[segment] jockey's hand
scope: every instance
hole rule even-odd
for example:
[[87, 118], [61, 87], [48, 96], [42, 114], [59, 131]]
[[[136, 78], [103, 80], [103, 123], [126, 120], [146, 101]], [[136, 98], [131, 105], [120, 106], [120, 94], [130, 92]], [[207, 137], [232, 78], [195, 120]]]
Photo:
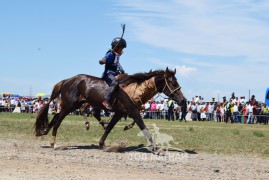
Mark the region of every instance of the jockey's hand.
[[99, 61], [100, 66], [101, 65], [105, 64], [102, 59], [100, 60]]
[[125, 71], [123, 70], [118, 70], [118, 73], [121, 74], [125, 74]]
[[125, 74], [125, 72], [123, 68], [122, 67], [118, 67], [117, 70], [118, 73], [121, 74]]

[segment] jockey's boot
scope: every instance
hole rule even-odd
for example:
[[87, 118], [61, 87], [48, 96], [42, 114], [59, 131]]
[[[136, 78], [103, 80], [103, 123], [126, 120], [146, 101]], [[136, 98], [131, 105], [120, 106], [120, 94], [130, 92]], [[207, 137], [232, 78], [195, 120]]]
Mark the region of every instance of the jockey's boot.
[[102, 104], [107, 110], [112, 111], [112, 108], [108, 100], [104, 100], [102, 103]]

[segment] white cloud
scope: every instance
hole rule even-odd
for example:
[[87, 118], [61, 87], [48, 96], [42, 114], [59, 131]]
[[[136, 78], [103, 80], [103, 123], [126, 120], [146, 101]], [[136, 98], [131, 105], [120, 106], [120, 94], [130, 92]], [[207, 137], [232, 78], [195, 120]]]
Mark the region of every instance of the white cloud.
[[268, 34], [269, 30], [269, 1], [265, 0], [254, 1], [252, 0], [229, 0], [225, 1], [221, 0], [199, 0], [193, 1], [177, 0], [159, 1], [149, 0], [145, 2], [141, 0], [134, 2], [130, 0], [120, 1], [120, 12], [117, 17], [128, 24], [130, 36], [132, 40], [144, 44], [161, 49], [165, 49], [165, 52], [169, 52], [177, 53], [179, 58], [176, 61], [158, 59], [158, 61], [153, 60], [153, 64], [161, 66], [176, 67], [180, 76], [184, 76], [181, 80], [183, 89], [191, 96], [190, 93], [200, 93], [211, 98], [219, 92], [220, 96], [230, 96], [231, 92], [235, 92], [246, 96], [249, 89], [259, 97], [259, 99], [263, 99], [264, 90], [269, 84], [268, 79], [265, 75], [269, 68], [269, 38]]
[[[139, 0], [134, 3], [123, 1], [121, 3], [125, 8], [122, 8], [123, 13], [128, 16], [122, 17], [135, 29], [134, 33], [141, 42], [156, 46], [163, 47], [178, 52], [200, 55], [231, 56], [243, 56], [253, 61], [269, 59], [269, 35], [268, 37], [269, 28], [267, 20], [269, 16], [267, 11], [265, 11], [265, 7], [268, 7], [268, 2], [264, 1], [260, 1], [256, 3], [253, 1], [237, 1], [233, 0], [227, 1], [179, 1], [172, 0], [164, 2], [149, 1], [145, 2]], [[265, 12], [263, 15], [259, 11]], [[129, 11], [124, 12], [124, 9]]]
[[167, 67], [173, 70], [174, 69], [176, 69], [176, 74], [180, 74], [178, 75], [183, 76], [185, 77], [190, 75], [191, 73], [196, 71], [197, 69], [194, 67], [189, 67], [185, 65], [176, 65], [166, 62], [163, 61], [158, 59], [153, 59], [155, 60], [151, 60], [151, 62], [161, 67]]
[[197, 69], [192, 67], [188, 67], [184, 65], [182, 66], [176, 66], [177, 73], [178, 73], [182, 76], [187, 76], [193, 72], [197, 71], [195, 70]]

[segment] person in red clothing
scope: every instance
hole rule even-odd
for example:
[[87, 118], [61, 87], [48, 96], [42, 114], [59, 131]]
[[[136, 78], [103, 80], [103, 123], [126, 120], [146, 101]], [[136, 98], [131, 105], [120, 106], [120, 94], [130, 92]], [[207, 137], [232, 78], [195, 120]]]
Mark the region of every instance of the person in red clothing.
[[216, 109], [216, 118], [217, 122], [221, 122], [221, 109], [219, 104]]
[[156, 111], [156, 109], [157, 105], [155, 101], [152, 101], [151, 106], [151, 111]]
[[242, 109], [242, 113], [244, 117], [244, 123], [246, 123], [248, 117], [247, 116], [247, 109], [246, 104], [244, 104]]

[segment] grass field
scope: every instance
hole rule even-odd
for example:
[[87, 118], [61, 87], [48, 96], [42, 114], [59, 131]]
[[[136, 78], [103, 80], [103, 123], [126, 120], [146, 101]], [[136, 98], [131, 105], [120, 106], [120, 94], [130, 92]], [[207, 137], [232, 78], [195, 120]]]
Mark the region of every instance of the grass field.
[[[199, 153], [215, 153], [219, 154], [257, 156], [269, 158], [269, 125], [263, 125], [229, 124], [210, 122], [186, 122], [158, 120], [154, 119], [150, 120], [145, 120], [148, 129], [153, 129], [153, 125], [155, 122], [161, 133], [162, 133], [172, 136], [176, 144], [171, 143], [173, 147], [185, 150], [193, 151]], [[84, 144], [89, 145], [93, 144], [97, 145], [103, 133], [102, 128], [94, 118], [90, 118], [91, 122], [91, 127], [89, 131], [85, 130], [83, 116], [77, 116], [69, 115], [63, 121], [58, 131], [57, 142], [72, 145]], [[35, 115], [29, 114], [0, 113], [0, 139], [21, 139], [23, 140], [35, 138], [33, 130], [33, 126], [35, 121]], [[127, 121], [123, 120], [117, 124], [108, 137], [105, 144], [110, 144], [114, 142], [118, 142], [122, 141], [127, 143], [127, 146], [137, 146], [141, 144], [147, 145], [146, 138], [137, 136], [139, 130], [137, 126], [132, 129], [127, 131], [123, 131], [124, 126], [132, 122], [130, 118]], [[51, 132], [41, 140], [50, 141]]]

